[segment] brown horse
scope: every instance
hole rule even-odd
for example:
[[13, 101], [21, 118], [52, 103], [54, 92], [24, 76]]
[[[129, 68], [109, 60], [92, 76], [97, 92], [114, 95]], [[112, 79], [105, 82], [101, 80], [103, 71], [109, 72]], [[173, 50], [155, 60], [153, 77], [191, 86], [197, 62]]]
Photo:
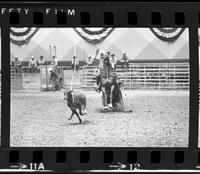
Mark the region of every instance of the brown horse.
[[122, 102], [122, 98], [121, 91], [117, 85], [116, 79], [116, 75], [112, 70], [112, 68], [108, 57], [105, 57], [103, 61], [103, 70], [101, 74], [101, 78], [102, 96], [102, 100], [104, 107], [104, 109], [113, 108], [113, 106], [115, 107], [117, 102], [120, 103]]

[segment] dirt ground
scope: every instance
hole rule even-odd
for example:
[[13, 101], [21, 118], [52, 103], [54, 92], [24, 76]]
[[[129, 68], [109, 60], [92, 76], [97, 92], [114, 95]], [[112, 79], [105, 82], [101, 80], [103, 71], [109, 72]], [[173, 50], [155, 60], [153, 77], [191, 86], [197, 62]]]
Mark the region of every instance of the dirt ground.
[[25, 93], [23, 92], [11, 93], [11, 146], [50, 147], [117, 147], [121, 146], [126, 147], [188, 147], [189, 121], [189, 91], [140, 91], [122, 90], [125, 106], [134, 111], [131, 113], [118, 113], [120, 112], [104, 113], [101, 112], [102, 108], [101, 95], [93, 91], [83, 91], [87, 97], [87, 106], [88, 116], [82, 116], [83, 123], [79, 125], [78, 120], [75, 115], [72, 120], [68, 120], [71, 113], [63, 99], [63, 92], [40, 92], [30, 91]]

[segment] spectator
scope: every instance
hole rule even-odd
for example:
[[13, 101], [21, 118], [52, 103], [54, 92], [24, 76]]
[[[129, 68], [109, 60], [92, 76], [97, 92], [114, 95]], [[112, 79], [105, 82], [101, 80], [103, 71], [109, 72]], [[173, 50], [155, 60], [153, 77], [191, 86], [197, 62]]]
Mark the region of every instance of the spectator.
[[88, 55], [88, 57], [86, 61], [87, 66], [92, 65], [93, 61], [91, 55]]
[[101, 86], [100, 82], [101, 78], [101, 72], [102, 72], [104, 67], [103, 66], [105, 56], [106, 56], [104, 51], [101, 51], [100, 54], [101, 55], [96, 58], [100, 61], [99, 62], [98, 69], [95, 69], [96, 79], [97, 84], [96, 91], [99, 92], [101, 91]]
[[109, 59], [111, 55], [110, 51], [107, 51], [106, 53], [106, 57], [109, 57]]
[[45, 61], [43, 56], [40, 56], [40, 59], [38, 61], [38, 65], [39, 67], [43, 65], [45, 65]]
[[36, 71], [37, 67], [37, 63], [34, 57], [33, 55], [29, 61], [29, 68], [31, 73], [34, 73]]
[[17, 73], [21, 73], [22, 71], [21, 72], [22, 68], [21, 70], [22, 66], [21, 68], [21, 62], [17, 56], [15, 56], [14, 64], [15, 72]]
[[51, 62], [51, 64], [55, 70], [57, 67], [57, 60], [55, 56], [53, 56]]
[[110, 61], [113, 71], [116, 71], [116, 68], [117, 60], [115, 56], [115, 54], [111, 54]]
[[99, 48], [98, 50], [97, 48], [96, 53], [93, 59], [93, 64], [94, 66], [98, 66], [99, 64], [98, 53], [99, 55]]
[[99, 62], [99, 66], [98, 66], [100, 71], [103, 70], [103, 63], [105, 56], [106, 56], [104, 51], [101, 51], [100, 54], [99, 58], [98, 56]]
[[125, 52], [123, 52], [123, 54], [122, 58], [120, 62], [121, 62], [121, 65], [123, 70], [124, 72], [124, 69], [125, 65], [128, 71], [129, 68], [128, 57], [127, 57]]
[[53, 56], [51, 61], [51, 65], [56, 66], [57, 66], [57, 60], [55, 56]]
[[74, 68], [77, 72], [78, 74], [79, 66], [79, 61], [77, 57], [78, 56], [74, 56], [72, 59], [71, 63], [72, 67], [72, 70], [74, 70]]

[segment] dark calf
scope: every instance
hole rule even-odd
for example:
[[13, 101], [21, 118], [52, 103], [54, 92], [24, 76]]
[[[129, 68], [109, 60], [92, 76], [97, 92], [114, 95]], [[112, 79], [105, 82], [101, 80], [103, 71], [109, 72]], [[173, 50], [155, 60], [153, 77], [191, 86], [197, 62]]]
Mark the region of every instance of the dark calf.
[[[86, 97], [84, 93], [83, 95], [83, 93], [79, 91], [75, 91], [68, 89], [66, 89], [64, 93], [64, 100], [68, 101], [67, 102], [68, 107], [71, 109], [72, 113], [71, 112], [71, 117], [68, 119], [71, 120], [74, 114], [78, 117], [80, 123], [82, 123], [82, 121], [79, 115], [80, 114], [80, 115], [84, 115], [87, 114], [86, 107]], [[79, 110], [79, 114], [78, 113], [76, 110], [78, 109]]]

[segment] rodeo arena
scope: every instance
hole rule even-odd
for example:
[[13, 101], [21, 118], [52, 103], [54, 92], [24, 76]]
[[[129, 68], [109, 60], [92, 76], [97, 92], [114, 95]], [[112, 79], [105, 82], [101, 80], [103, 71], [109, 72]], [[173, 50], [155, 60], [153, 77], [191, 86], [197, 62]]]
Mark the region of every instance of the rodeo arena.
[[31, 28], [25, 27], [23, 28], [11, 28], [10, 34], [11, 46], [10, 54], [11, 76], [11, 133], [10, 142], [12, 147], [81, 147], [188, 147], [189, 121], [189, 81], [190, 77], [189, 70], [189, 37], [187, 28]]

